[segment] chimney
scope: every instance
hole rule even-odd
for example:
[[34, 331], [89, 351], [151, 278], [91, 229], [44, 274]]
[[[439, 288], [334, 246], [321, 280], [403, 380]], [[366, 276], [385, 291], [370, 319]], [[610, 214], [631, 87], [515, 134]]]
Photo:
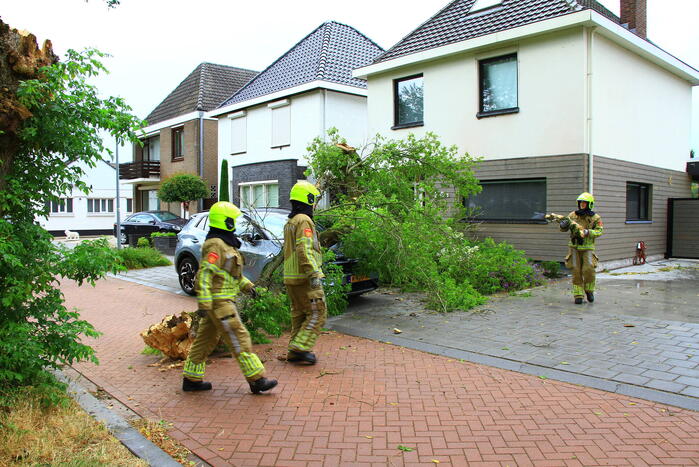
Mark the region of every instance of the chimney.
[[628, 29], [634, 31], [639, 36], [645, 39], [647, 34], [646, 24], [647, 20], [647, 15], [646, 0], [621, 0], [620, 5], [620, 19], [622, 24], [628, 24]]

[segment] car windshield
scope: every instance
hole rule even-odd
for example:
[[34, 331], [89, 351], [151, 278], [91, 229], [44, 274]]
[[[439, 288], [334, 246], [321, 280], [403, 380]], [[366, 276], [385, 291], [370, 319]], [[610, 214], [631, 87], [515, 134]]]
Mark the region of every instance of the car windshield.
[[263, 211], [258, 213], [262, 217], [253, 219], [258, 222], [276, 239], [283, 239], [284, 235], [284, 227], [288, 219], [287, 214], [268, 211], [266, 212]]
[[154, 212], [150, 214], [152, 214], [156, 217], [161, 221], [166, 221], [175, 220], [179, 218], [180, 217], [176, 215], [169, 212]]

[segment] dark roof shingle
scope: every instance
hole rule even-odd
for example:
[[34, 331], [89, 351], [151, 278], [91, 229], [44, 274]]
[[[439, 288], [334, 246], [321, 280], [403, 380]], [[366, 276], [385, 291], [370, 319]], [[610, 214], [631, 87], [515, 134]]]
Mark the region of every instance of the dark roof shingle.
[[145, 118], [150, 125], [195, 111], [207, 111], [216, 108], [221, 101], [239, 89], [258, 74], [256, 71], [204, 62], [199, 65]]
[[373, 59], [383, 52], [383, 49], [366, 36], [350, 26], [329, 20], [321, 25], [305, 37], [242, 88], [222, 103], [221, 107], [259, 97], [317, 80], [332, 82], [366, 89], [366, 81], [352, 77], [352, 70], [371, 63]]
[[471, 14], [469, 13], [476, 0], [454, 0], [392, 47], [373, 61], [376, 63], [489, 34], [588, 9], [593, 9], [618, 24], [620, 19], [595, 0], [503, 0], [502, 4]]

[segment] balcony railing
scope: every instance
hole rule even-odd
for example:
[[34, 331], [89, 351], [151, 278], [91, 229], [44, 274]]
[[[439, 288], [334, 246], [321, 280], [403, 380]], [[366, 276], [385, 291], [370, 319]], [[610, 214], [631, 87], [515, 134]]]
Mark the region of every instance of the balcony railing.
[[137, 162], [125, 163], [120, 164], [119, 171], [119, 176], [120, 180], [129, 180], [143, 178], [159, 178], [160, 174], [160, 161], [135, 161]]

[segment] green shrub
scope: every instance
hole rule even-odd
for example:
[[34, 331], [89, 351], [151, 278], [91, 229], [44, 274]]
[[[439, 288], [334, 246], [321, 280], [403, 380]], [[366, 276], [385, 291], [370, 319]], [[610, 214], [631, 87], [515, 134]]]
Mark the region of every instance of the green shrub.
[[176, 237], [177, 235], [177, 233], [173, 232], [154, 232], [150, 234], [150, 238], [163, 237]]
[[122, 264], [128, 269], [139, 269], [160, 266], [167, 266], [172, 264], [169, 260], [162, 255], [159, 251], [149, 246], [145, 247], [131, 248], [124, 248], [116, 251]]
[[351, 284], [347, 284], [343, 283], [345, 275], [341, 266], [333, 263], [336, 257], [333, 251], [329, 250], [325, 250], [323, 257], [323, 265], [322, 267], [325, 277], [323, 281], [323, 286], [325, 294], [328, 316], [334, 316], [342, 314], [346, 310], [348, 303], [346, 294], [351, 288]]
[[554, 261], [545, 261], [541, 263], [541, 267], [543, 270], [543, 275], [549, 278], [556, 278], [560, 276], [561, 266], [560, 262]]
[[136, 246], [138, 248], [146, 248], [151, 246], [151, 244], [150, 240], [146, 237], [141, 237], [139, 238], [138, 238]]

